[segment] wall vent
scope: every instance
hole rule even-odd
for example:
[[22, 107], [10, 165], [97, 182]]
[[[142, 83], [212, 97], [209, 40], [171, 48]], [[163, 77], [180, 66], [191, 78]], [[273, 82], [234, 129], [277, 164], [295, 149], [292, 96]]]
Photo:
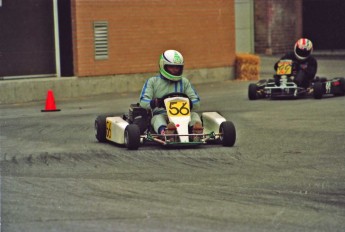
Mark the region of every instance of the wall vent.
[[95, 21], [93, 27], [94, 25], [94, 47], [95, 59], [97, 60], [101, 60], [108, 59], [109, 55], [108, 46], [108, 22], [104, 21]]

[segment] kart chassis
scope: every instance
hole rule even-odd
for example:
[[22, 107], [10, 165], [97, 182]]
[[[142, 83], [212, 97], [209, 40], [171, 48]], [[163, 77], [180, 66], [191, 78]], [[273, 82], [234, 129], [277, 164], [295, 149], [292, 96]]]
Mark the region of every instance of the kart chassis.
[[[221, 115], [217, 112], [205, 112], [201, 113], [203, 128], [203, 134], [198, 134], [190, 133], [187, 126], [187, 129], [183, 129], [183, 124], [188, 125], [188, 122], [182, 117], [176, 117], [178, 121], [176, 125], [181, 124], [181, 127], [177, 134], [165, 134], [163, 135], [155, 133], [151, 125], [152, 112], [141, 107], [137, 104], [131, 104], [130, 106], [129, 113], [121, 116], [105, 115], [101, 115], [96, 118], [95, 123], [96, 138], [100, 142], [112, 142], [118, 144], [125, 145], [128, 149], [133, 150], [138, 149], [140, 145], [147, 143], [157, 143], [169, 147], [183, 147], [194, 146], [212, 143], [220, 143], [224, 146], [233, 146], [236, 139], [236, 132], [234, 124], [230, 121], [228, 121]], [[174, 99], [187, 101], [189, 98], [171, 98]], [[195, 141], [192, 139], [196, 137], [199, 138]]]

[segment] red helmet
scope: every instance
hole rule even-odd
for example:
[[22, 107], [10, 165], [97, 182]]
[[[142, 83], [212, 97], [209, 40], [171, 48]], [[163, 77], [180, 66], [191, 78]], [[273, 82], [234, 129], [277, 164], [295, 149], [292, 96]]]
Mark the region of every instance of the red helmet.
[[304, 38], [300, 38], [295, 44], [294, 48], [294, 52], [297, 58], [301, 60], [304, 60], [308, 58], [312, 52], [313, 50], [313, 46], [312, 42], [308, 39]]

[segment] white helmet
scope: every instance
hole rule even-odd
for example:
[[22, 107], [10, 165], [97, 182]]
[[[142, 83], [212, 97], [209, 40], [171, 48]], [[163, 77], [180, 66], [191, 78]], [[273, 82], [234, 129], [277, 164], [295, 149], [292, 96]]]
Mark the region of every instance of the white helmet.
[[[184, 66], [184, 61], [183, 57], [181, 53], [175, 50], [168, 50], [161, 54], [159, 61], [159, 70], [162, 76], [169, 80], [173, 81], [177, 81], [181, 80]], [[166, 68], [170, 68], [167, 66], [172, 66], [176, 68], [176, 71], [173, 73]]]
[[313, 50], [313, 46], [312, 42], [308, 39], [304, 38], [300, 38], [295, 44], [294, 48], [294, 52], [296, 56], [299, 60], [304, 60], [308, 58], [309, 57]]

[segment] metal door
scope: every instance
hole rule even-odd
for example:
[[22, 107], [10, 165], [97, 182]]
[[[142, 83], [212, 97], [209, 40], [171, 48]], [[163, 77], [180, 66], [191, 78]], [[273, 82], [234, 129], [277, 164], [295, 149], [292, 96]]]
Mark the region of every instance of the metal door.
[[345, 27], [344, 23], [345, 1], [343, 0], [303, 0], [303, 36], [310, 38], [313, 42], [315, 50], [332, 50], [345, 49]]
[[45, 0], [2, 0], [0, 7], [0, 77], [13, 76], [40, 76], [55, 75], [55, 68], [54, 28], [53, 5], [53, 1]]

